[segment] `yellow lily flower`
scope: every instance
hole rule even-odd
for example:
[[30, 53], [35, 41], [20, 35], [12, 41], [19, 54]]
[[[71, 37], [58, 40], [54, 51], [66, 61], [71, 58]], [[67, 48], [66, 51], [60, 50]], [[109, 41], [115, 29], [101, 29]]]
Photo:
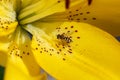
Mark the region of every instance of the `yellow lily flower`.
[[[119, 70], [120, 64], [120, 58], [119, 60], [120, 52], [120, 44], [112, 35], [116, 36], [120, 36], [119, 19], [120, 15], [119, 6], [120, 1], [116, 0], [112, 0], [108, 1], [100, 0], [95, 1], [95, 0], [56, 0], [0, 0], [0, 33], [1, 31], [0, 38], [0, 65], [5, 67], [5, 73], [4, 80], [43, 80], [47, 80], [47, 75], [45, 72], [41, 73], [41, 68], [51, 75], [56, 79], [65, 80], [104, 80], [120, 80], [120, 68]], [[99, 29], [93, 25], [97, 26], [102, 29]], [[87, 23], [81, 23], [85, 21]], [[102, 30], [108, 31], [106, 32]]]

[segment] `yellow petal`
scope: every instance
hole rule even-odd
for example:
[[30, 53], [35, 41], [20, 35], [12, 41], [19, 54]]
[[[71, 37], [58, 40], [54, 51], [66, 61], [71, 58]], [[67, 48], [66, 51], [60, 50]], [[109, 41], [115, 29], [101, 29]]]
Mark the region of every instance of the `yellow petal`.
[[107, 33], [95, 27], [84, 23], [66, 22], [58, 26], [47, 26], [41, 27], [41, 25], [38, 26], [40, 27], [35, 27], [35, 25], [28, 25], [29, 31], [34, 35], [32, 41], [32, 50], [37, 61], [40, 66], [46, 71], [54, 77], [59, 80], [89, 80], [119, 80], [120, 78], [120, 71], [119, 66], [120, 68], [119, 62], [120, 64], [120, 57], [119, 59], [120, 53], [120, 43], [113, 37]]
[[8, 56], [7, 55], [5, 52], [0, 51], [0, 66], [4, 66], [2, 67], [6, 66]]
[[[18, 18], [20, 20], [20, 24], [25, 24], [29, 23], [34, 22], [41, 19], [45, 17], [53, 14], [58, 12], [62, 12], [66, 10], [65, 7], [65, 0], [41, 0], [37, 2], [37, 3], [30, 5], [25, 8], [21, 10], [19, 15]], [[83, 4], [81, 3], [85, 1], [82, 0], [79, 0], [76, 4], [76, 0], [74, 1], [72, 1], [71, 5], [73, 6], [79, 3]]]
[[18, 23], [17, 24], [15, 17], [16, 19], [16, 14], [13, 7], [13, 3], [12, 5], [11, 2], [8, 0], [4, 0], [0, 1], [0, 37], [3, 36], [9, 35], [10, 34], [14, 32], [16, 28]]
[[[8, 50], [7, 54], [8, 56], [8, 61], [6, 67], [5, 76], [5, 80], [11, 80], [13, 79], [18, 80], [22, 78], [25, 80], [26, 80], [26, 77], [28, 77], [28, 79], [27, 80], [34, 80], [34, 78], [38, 80], [39, 79], [41, 78], [42, 80], [42, 77], [38, 75], [42, 75], [40, 73], [40, 68], [38, 64], [37, 64], [31, 51], [31, 46], [30, 48], [31, 40], [28, 33], [24, 31], [21, 27], [18, 27], [12, 36], [9, 36], [11, 41], [9, 43], [9, 47], [7, 48]], [[16, 77], [14, 76], [15, 74], [16, 76]], [[44, 75], [43, 75], [44, 77], [46, 76]], [[23, 74], [23, 78], [22, 76]]]
[[7, 36], [3, 36], [5, 37], [0, 37], [0, 66], [4, 66], [5, 68], [8, 57], [8, 54], [7, 54], [10, 41], [9, 37]]
[[1, 22], [2, 25], [0, 25], [0, 33], [1, 31], [0, 38], [2, 36], [6, 36], [14, 32], [16, 28], [18, 23], [16, 22], [8, 24], [4, 24], [4, 22]]
[[0, 51], [7, 52], [10, 40], [8, 36], [3, 36], [5, 37], [0, 37]]
[[21, 19], [20, 24], [24, 24], [32, 22], [40, 19], [44, 17], [54, 13], [58, 11], [60, 12], [62, 10], [63, 12], [64, 7], [63, 2], [64, 4], [63, 0], [62, 3], [58, 3], [57, 1], [49, 0], [40, 0], [40, 1], [23, 9], [24, 10], [21, 10], [20, 14], [18, 18], [19, 18], [20, 21]]
[[38, 2], [39, 1], [41, 0], [22, 0], [21, 3], [21, 7], [22, 9], [27, 7]]
[[23, 71], [21, 71], [20, 67], [16, 66], [16, 64], [13, 64], [13, 62], [9, 60], [7, 64], [6, 70], [4, 78], [4, 80], [46, 80], [46, 74], [42, 74], [35, 76], [30, 76], [26, 75]]
[[10, 0], [11, 2], [12, 5], [13, 3], [13, 9], [17, 12], [15, 13], [19, 13], [19, 12], [21, 8], [22, 1], [20, 0]]
[[119, 8], [120, 10], [120, 4], [119, 6], [120, 0], [96, 0], [98, 1], [94, 0], [91, 0], [93, 2], [89, 5], [87, 5], [87, 1], [89, 1], [89, 0], [85, 1], [87, 0], [84, 0], [84, 3], [80, 4], [79, 2], [81, 0], [76, 0], [76, 3], [79, 3], [72, 7], [72, 2], [71, 0], [71, 5], [70, 9], [62, 13], [57, 13], [44, 18], [44, 19], [40, 21], [48, 21], [46, 22], [50, 21], [48, 22], [53, 21], [71, 21], [84, 22], [89, 23], [98, 27], [106, 31], [115, 36], [120, 36], [120, 12]]

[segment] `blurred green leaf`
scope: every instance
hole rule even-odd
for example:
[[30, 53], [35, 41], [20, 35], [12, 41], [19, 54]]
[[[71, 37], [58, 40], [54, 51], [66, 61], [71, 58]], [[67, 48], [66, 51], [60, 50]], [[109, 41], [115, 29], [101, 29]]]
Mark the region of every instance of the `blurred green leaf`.
[[0, 80], [3, 80], [4, 74], [4, 67], [0, 66]]

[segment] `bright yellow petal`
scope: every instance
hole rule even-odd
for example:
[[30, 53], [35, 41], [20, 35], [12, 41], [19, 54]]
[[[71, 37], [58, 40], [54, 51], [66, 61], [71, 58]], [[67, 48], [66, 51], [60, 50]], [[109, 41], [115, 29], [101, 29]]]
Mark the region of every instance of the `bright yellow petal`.
[[0, 37], [3, 36], [9, 35], [10, 34], [14, 32], [16, 28], [18, 23], [16, 22], [9, 24], [4, 24], [4, 22], [2, 22], [0, 23], [4, 25], [0, 25], [0, 33], [1, 31]]
[[120, 36], [120, 12], [119, 8], [120, 10], [120, 4], [119, 6], [120, 0], [91, 0], [93, 2], [90, 5], [86, 4], [88, 3], [86, 2], [90, 0], [84, 0], [85, 1], [81, 4], [78, 2], [81, 0], [76, 0], [76, 3], [79, 3], [77, 4], [73, 7], [72, 6], [72, 0], [71, 3], [71, 8], [68, 10], [62, 13], [57, 13], [44, 18], [44, 19], [40, 21], [48, 21], [46, 22], [50, 21], [48, 22], [53, 21], [51, 22], [56, 21], [71, 21], [84, 22], [89, 23], [98, 27], [106, 31], [115, 36]]
[[9, 35], [10, 34], [14, 32], [18, 24], [18, 22], [17, 24], [15, 17], [16, 19], [16, 14], [13, 7], [13, 3], [12, 5], [11, 2], [8, 0], [4, 0], [0, 1], [0, 37], [3, 36]]
[[[38, 64], [37, 64], [31, 51], [31, 46], [30, 48], [31, 40], [28, 33], [23, 30], [22, 28], [18, 27], [14, 33], [13, 35], [9, 36], [11, 41], [9, 42], [9, 46], [7, 47], [8, 51], [7, 53], [8, 57], [7, 65], [4, 67], [6, 67], [5, 76], [5, 80], [11, 80], [13, 79], [18, 80], [23, 78], [23, 80], [36, 80], [34, 79], [39, 80], [41, 77], [41, 80], [44, 78], [45, 79], [46, 79], [45, 76], [47, 75], [39, 76], [43, 74], [40, 74], [40, 68]], [[28, 78], [28, 79], [25, 78], [29, 77]], [[15, 76], [16, 74], [16, 78]]]
[[6, 65], [6, 61], [7, 63], [8, 56], [7, 51], [8, 53], [8, 48], [10, 41], [9, 37], [7, 36], [3, 36], [5, 37], [0, 37], [0, 65], [5, 67]]
[[39, 1], [41, 0], [22, 0], [21, 3], [21, 9], [23, 9], [29, 6], [38, 2]]
[[[65, 5], [65, 0], [41, 0], [36, 3], [31, 5], [30, 5], [25, 8], [21, 10], [19, 15], [18, 18], [20, 20], [20, 24], [25, 24], [34, 22], [41, 19], [45, 17], [53, 14], [57, 12], [62, 12], [66, 10]], [[71, 5], [73, 6], [79, 3], [81, 4], [85, 1], [82, 0], [79, 0], [76, 4], [76, 0], [74, 1], [72, 1]]]
[[10, 40], [8, 36], [3, 36], [5, 37], [0, 37], [0, 51], [7, 52], [8, 49], [7, 49], [9, 45]]
[[0, 66], [4, 66], [2, 67], [6, 66], [8, 56], [7, 55], [5, 52], [0, 51]]
[[[34, 36], [32, 40], [32, 50], [37, 61], [42, 68], [54, 77], [59, 80], [89, 80], [119, 80], [120, 78], [120, 71], [119, 66], [120, 68], [119, 62], [120, 64], [120, 57], [119, 59], [120, 53], [120, 43], [113, 37], [107, 33], [95, 27], [84, 23], [67, 22], [63, 23], [63, 24], [56, 27], [57, 26], [47, 26], [41, 27], [41, 25], [38, 26], [40, 27], [33, 27], [36, 25], [29, 25], [26, 27]], [[62, 35], [63, 33], [63, 37]]]
[[26, 75], [23, 71], [21, 71], [20, 67], [16, 66], [16, 64], [13, 64], [13, 62], [9, 60], [7, 64], [5, 75], [4, 77], [6, 78], [3, 80], [46, 80], [46, 74], [43, 74], [35, 76], [30, 76]]

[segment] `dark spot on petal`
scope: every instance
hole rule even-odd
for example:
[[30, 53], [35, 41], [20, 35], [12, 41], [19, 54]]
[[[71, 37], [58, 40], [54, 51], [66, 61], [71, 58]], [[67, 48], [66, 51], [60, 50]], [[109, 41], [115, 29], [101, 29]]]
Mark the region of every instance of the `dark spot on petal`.
[[53, 51], [54, 51], [54, 49], [50, 49]]
[[25, 46], [28, 47], [28, 45]]
[[26, 54], [29, 55], [29, 52]]
[[71, 20], [74, 20], [72, 17]]
[[88, 14], [91, 12], [86, 12]]
[[80, 14], [75, 14], [77, 16]]
[[75, 11], [80, 11], [78, 9]]
[[96, 20], [96, 18], [91, 18], [94, 20]]
[[78, 30], [75, 30], [75, 32], [78, 32]]
[[77, 39], [80, 39], [80, 37], [77, 37]]
[[83, 20], [87, 20], [87, 18], [83, 18]]
[[9, 28], [4, 28], [7, 30]]
[[69, 44], [68, 47], [71, 47]]
[[37, 45], [40, 46], [40, 44]]
[[71, 53], [73, 52], [68, 50], [69, 53]]
[[80, 15], [83, 15], [83, 13], [80, 13]]
[[64, 61], [67, 59], [63, 58]]
[[67, 29], [67, 27], [64, 28]]
[[78, 18], [77, 20], [79, 21], [81, 19]]
[[71, 31], [66, 31], [69, 33]]
[[64, 55], [66, 55], [65, 53]]
[[57, 2], [60, 3], [60, 1]]
[[24, 50], [23, 53], [24, 54], [25, 54]]
[[62, 51], [60, 48], [59, 51]]
[[70, 27], [73, 28], [73, 26]]
[[69, 13], [72, 13], [70, 10]]
[[35, 49], [38, 50], [38, 48]]
[[75, 16], [77, 15], [72, 15]]
[[72, 15], [69, 15], [69, 17], [72, 17]]
[[56, 53], [59, 54], [59, 52]]

